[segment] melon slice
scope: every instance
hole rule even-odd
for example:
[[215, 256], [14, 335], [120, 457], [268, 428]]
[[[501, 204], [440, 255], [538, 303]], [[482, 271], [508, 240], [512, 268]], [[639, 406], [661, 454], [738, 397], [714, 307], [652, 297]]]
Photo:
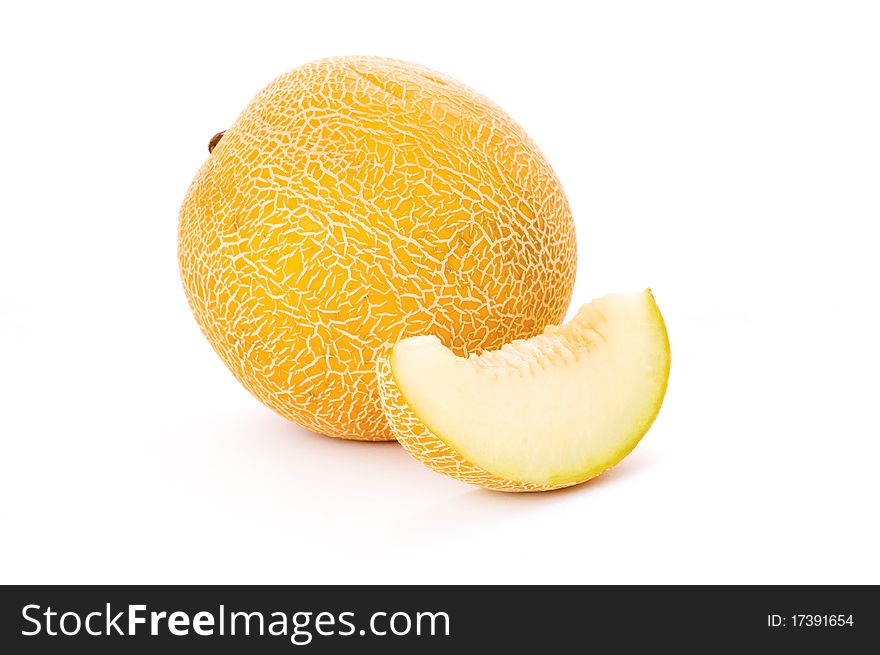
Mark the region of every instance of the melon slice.
[[458, 358], [433, 335], [402, 339], [378, 365], [382, 408], [396, 438], [411, 455], [432, 469], [469, 483], [501, 491], [543, 491], [584, 482], [618, 463], [637, 445], [658, 414], [666, 389], [670, 366], [670, 350], [664, 322], [650, 289], [641, 293], [610, 295], [584, 305], [568, 324], [549, 327], [532, 339], [514, 341], [497, 350]]

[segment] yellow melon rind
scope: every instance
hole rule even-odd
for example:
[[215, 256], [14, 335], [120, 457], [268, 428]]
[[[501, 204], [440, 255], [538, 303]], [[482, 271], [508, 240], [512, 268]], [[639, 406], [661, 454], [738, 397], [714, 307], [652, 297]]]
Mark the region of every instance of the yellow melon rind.
[[202, 332], [230, 371], [253, 396], [284, 417], [308, 429], [338, 438], [377, 441], [394, 439], [383, 416], [375, 379], [376, 361], [384, 344], [421, 334], [434, 334], [458, 354], [498, 348], [509, 341], [528, 338], [564, 317], [574, 285], [577, 254], [574, 222], [563, 188], [548, 161], [522, 127], [493, 102], [462, 83], [417, 64], [376, 57], [338, 57], [309, 63], [282, 75], [263, 89], [226, 130], [193, 182], [181, 207], [178, 238], [180, 272], [186, 296]]

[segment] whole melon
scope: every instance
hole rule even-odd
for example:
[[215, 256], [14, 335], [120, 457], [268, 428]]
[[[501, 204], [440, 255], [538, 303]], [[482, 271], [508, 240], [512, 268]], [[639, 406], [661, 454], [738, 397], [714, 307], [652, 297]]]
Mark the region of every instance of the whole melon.
[[570, 301], [576, 266], [575, 231], [567, 200], [553, 170], [527, 134], [494, 103], [453, 79], [413, 63], [376, 57], [342, 57], [316, 61], [289, 72], [262, 89], [228, 130], [211, 141], [210, 154], [188, 190], [179, 217], [178, 251], [181, 277], [192, 310], [207, 339], [239, 381], [263, 403], [297, 424], [329, 436], [365, 440], [393, 440], [381, 409], [374, 362], [387, 348], [406, 336], [433, 334], [457, 354], [498, 348], [511, 340], [530, 337], [563, 318]]

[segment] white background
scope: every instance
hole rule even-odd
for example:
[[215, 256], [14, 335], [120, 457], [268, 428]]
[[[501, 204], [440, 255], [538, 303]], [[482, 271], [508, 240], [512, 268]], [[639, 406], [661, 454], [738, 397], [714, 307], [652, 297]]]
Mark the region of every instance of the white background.
[[[41, 582], [580, 582], [878, 583], [878, 460], [880, 456], [878, 233], [880, 202], [880, 14], [875, 2], [617, 2], [267, 3], [250, 0], [241, 3], [93, 4], [8, 3], [0, 16], [0, 179], [2, 183], [0, 274], [0, 526], [0, 582]], [[254, 94], [278, 74], [313, 59], [338, 54], [374, 54], [410, 59], [457, 77], [495, 100], [526, 128], [558, 171], [577, 217], [580, 259], [574, 305], [607, 292], [653, 287], [668, 324], [674, 356], [669, 391], [658, 421], [632, 456], [608, 474], [566, 492], [526, 495], [494, 494], [436, 475], [412, 460], [397, 445], [342, 442], [308, 433], [277, 417], [239, 386], [202, 337], [185, 302], [176, 266], [176, 212], [213, 134], [229, 125]]]

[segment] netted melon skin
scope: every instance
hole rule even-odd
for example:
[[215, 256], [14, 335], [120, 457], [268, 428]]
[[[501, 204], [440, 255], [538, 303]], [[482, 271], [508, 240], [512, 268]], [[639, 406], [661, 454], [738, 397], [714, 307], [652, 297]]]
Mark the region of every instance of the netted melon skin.
[[451, 78], [414, 64], [369, 56], [317, 61], [281, 76], [259, 93], [221, 139], [191, 185], [180, 212], [178, 249], [181, 277], [190, 306], [204, 334], [236, 378], [258, 399], [293, 422], [329, 436], [368, 440], [395, 439], [381, 411], [375, 362], [383, 345], [417, 334], [435, 334], [457, 354], [497, 348], [508, 341], [535, 336], [544, 325], [561, 322], [570, 301], [577, 261], [573, 220], [562, 187], [546, 160], [525, 132], [492, 102]]

